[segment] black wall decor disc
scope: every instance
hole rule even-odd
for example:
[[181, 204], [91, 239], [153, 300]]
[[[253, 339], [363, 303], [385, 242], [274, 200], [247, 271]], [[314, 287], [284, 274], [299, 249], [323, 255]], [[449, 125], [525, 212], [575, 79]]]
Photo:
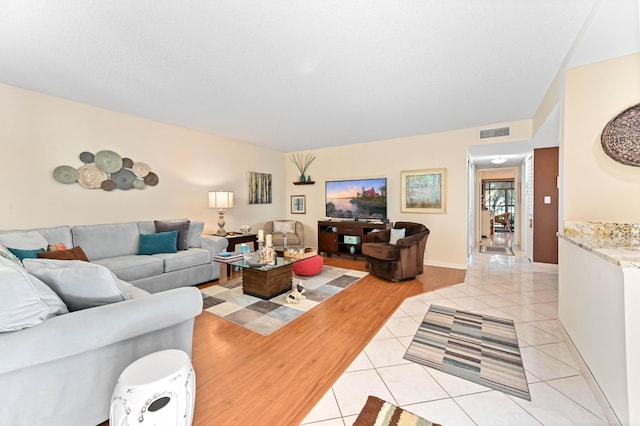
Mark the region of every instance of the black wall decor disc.
[[601, 135], [601, 144], [604, 151], [607, 155], [616, 161], [623, 164], [633, 166], [640, 166], [640, 103], [625, 110], [614, 118], [605, 126]]

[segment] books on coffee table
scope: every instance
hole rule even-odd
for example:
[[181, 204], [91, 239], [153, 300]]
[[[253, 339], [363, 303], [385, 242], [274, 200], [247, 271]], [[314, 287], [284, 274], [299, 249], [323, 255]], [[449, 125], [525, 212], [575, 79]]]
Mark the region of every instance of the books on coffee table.
[[219, 262], [226, 263], [230, 263], [238, 261], [243, 259], [244, 257], [245, 256], [241, 253], [237, 252], [220, 252], [214, 257], [214, 261]]

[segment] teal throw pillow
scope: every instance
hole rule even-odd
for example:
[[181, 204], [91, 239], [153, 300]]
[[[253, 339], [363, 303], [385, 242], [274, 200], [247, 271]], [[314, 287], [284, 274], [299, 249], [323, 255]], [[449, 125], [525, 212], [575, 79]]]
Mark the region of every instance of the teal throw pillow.
[[19, 249], [7, 247], [8, 250], [19, 259], [22, 260], [26, 258], [37, 258], [38, 253], [42, 253], [46, 251], [42, 248], [38, 249]]
[[149, 255], [161, 253], [177, 253], [177, 243], [178, 231], [171, 231], [169, 232], [163, 232], [151, 234], [140, 234], [138, 255]]

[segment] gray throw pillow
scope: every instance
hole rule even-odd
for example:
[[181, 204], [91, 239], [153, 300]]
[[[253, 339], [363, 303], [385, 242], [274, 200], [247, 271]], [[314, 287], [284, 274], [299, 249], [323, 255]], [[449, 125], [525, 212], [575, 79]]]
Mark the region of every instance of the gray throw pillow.
[[54, 316], [68, 312], [66, 305], [61, 300], [50, 288], [37, 278], [29, 274], [23, 269], [12, 265], [0, 264], [0, 281], [4, 285], [0, 285], [0, 332], [10, 332], [37, 325]]
[[174, 231], [178, 231], [177, 244], [177, 250], [187, 250], [189, 247], [189, 234], [190, 220], [182, 220], [164, 221], [154, 220], [155, 231], [156, 233]]
[[70, 311], [74, 311], [91, 307], [103, 305], [125, 300], [130, 298], [126, 289], [122, 287], [121, 281], [107, 268], [98, 264], [77, 260], [31, 259], [25, 259], [23, 263], [28, 272], [37, 277], [54, 290], [66, 304]]

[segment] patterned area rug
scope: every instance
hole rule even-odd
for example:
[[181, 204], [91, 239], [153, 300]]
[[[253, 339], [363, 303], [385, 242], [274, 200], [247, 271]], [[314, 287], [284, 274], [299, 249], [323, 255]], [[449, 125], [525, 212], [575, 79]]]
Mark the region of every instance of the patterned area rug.
[[369, 396], [365, 405], [353, 425], [356, 426], [370, 426], [374, 425], [387, 426], [440, 426], [442, 425], [427, 420], [374, 396]]
[[514, 325], [512, 320], [472, 313], [435, 305], [431, 305], [404, 357], [409, 360], [527, 400], [531, 400]]
[[481, 253], [498, 254], [513, 256], [514, 256], [514, 253], [512, 249], [508, 247], [500, 247], [484, 246], [480, 246], [479, 250]]
[[275, 297], [269, 300], [265, 300], [242, 293], [242, 278], [237, 278], [218, 285], [205, 288], [201, 290], [205, 311], [225, 319], [262, 335], [268, 335], [307, 312], [324, 301], [348, 287], [369, 273], [365, 272], [329, 266], [325, 265], [321, 273], [312, 277], [301, 277], [293, 275], [294, 283], [302, 282], [306, 290], [304, 294], [307, 299], [300, 300], [298, 304], [289, 304], [285, 302], [286, 293]]

